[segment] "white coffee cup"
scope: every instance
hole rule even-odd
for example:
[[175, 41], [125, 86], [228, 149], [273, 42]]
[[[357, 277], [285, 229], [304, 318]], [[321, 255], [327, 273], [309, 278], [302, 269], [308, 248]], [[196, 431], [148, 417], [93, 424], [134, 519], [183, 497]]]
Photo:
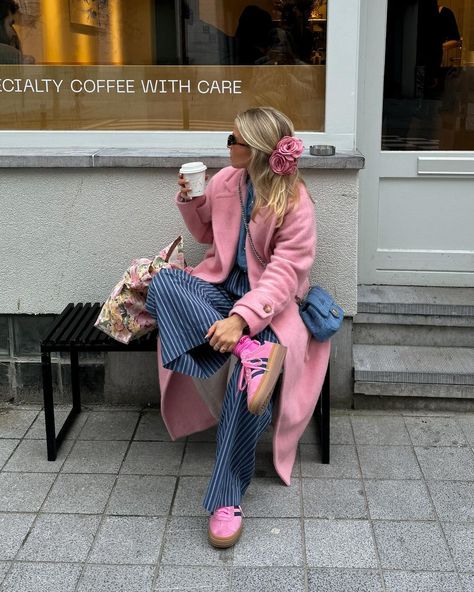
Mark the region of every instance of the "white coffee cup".
[[205, 178], [207, 167], [203, 162], [189, 162], [182, 165], [179, 172], [182, 174], [190, 190], [187, 194], [188, 199], [204, 195], [205, 183]]

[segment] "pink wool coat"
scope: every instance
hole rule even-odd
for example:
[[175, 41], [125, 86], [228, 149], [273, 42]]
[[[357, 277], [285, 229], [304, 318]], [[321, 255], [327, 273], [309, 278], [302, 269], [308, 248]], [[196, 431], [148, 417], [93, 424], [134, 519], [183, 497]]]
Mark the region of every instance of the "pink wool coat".
[[[253, 336], [270, 324], [280, 343], [288, 347], [281, 391], [274, 413], [273, 457], [275, 469], [283, 481], [289, 486], [299, 440], [311, 418], [321, 390], [328, 362], [330, 350], [330, 342], [320, 343], [312, 339], [299, 315], [294, 296], [303, 296], [308, 290], [308, 275], [315, 258], [316, 236], [314, 206], [305, 188], [301, 184], [299, 204], [287, 213], [281, 226], [275, 229], [275, 216], [266, 217], [267, 213], [264, 209], [248, 224], [257, 252], [267, 263], [265, 270], [253, 254], [247, 237], [248, 278], [252, 289], [236, 302], [231, 312], [241, 315], [247, 323]], [[219, 283], [226, 279], [234, 265], [241, 222], [238, 183], [242, 183], [242, 192], [245, 196], [244, 170], [227, 167], [217, 173], [209, 182], [205, 195], [186, 203], [177, 202], [186, 225], [197, 241], [210, 245], [202, 262], [192, 270], [191, 274], [213, 283]], [[159, 352], [158, 357], [162, 415], [168, 430], [173, 439], [206, 429], [217, 422], [199, 395], [190, 377], [164, 369]]]

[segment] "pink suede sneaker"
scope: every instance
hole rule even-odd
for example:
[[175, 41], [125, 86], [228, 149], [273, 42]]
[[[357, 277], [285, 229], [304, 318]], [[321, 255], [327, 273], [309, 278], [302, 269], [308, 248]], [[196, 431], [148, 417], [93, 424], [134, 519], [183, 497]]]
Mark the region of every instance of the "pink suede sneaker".
[[242, 530], [242, 511], [240, 506], [231, 506], [227, 507], [221, 507], [215, 510], [210, 516], [208, 534], [209, 541], [214, 547], [221, 548], [227, 548], [232, 546], [239, 540]]
[[249, 412], [255, 415], [261, 415], [267, 407], [280, 372], [287, 352], [287, 348], [277, 343], [266, 341], [261, 345], [252, 351], [242, 351], [241, 356], [242, 368], [239, 379], [239, 389], [244, 390], [247, 386], [247, 402]]

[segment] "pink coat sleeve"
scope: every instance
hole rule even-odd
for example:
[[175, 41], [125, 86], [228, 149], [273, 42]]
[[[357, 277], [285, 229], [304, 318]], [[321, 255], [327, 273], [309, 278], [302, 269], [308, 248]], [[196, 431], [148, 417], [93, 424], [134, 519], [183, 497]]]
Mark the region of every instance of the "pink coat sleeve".
[[316, 246], [316, 231], [314, 205], [302, 184], [300, 192], [300, 200], [296, 207], [287, 213], [281, 226], [276, 230], [274, 238], [274, 248], [269, 262], [254, 287], [240, 299], [236, 303], [231, 312], [238, 314], [244, 318], [249, 327], [251, 336], [257, 334], [272, 322], [273, 317], [278, 314], [294, 301], [296, 295], [301, 296], [300, 290], [303, 285], [306, 289], [309, 274], [315, 258]]
[[200, 243], [208, 244], [212, 244], [213, 240], [212, 220], [211, 193], [213, 189], [214, 176], [209, 182], [206, 188], [204, 196], [195, 198], [190, 201], [181, 201], [179, 191], [176, 196], [176, 202], [186, 226], [195, 239]]

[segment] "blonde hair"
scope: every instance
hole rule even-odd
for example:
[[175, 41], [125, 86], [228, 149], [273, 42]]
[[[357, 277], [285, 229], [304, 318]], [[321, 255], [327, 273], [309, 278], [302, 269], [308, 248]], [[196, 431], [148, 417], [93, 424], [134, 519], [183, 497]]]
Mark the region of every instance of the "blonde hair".
[[285, 213], [297, 203], [299, 184], [303, 182], [298, 169], [293, 175], [279, 175], [273, 172], [269, 164], [269, 158], [281, 138], [285, 136], [294, 136], [294, 128], [292, 122], [286, 115], [271, 107], [260, 107], [249, 109], [238, 114], [235, 120], [235, 124], [243, 140], [249, 146], [251, 151], [250, 162], [247, 169], [254, 188], [255, 203], [252, 212], [253, 219], [260, 209], [266, 206], [277, 216], [277, 227], [281, 226]]

